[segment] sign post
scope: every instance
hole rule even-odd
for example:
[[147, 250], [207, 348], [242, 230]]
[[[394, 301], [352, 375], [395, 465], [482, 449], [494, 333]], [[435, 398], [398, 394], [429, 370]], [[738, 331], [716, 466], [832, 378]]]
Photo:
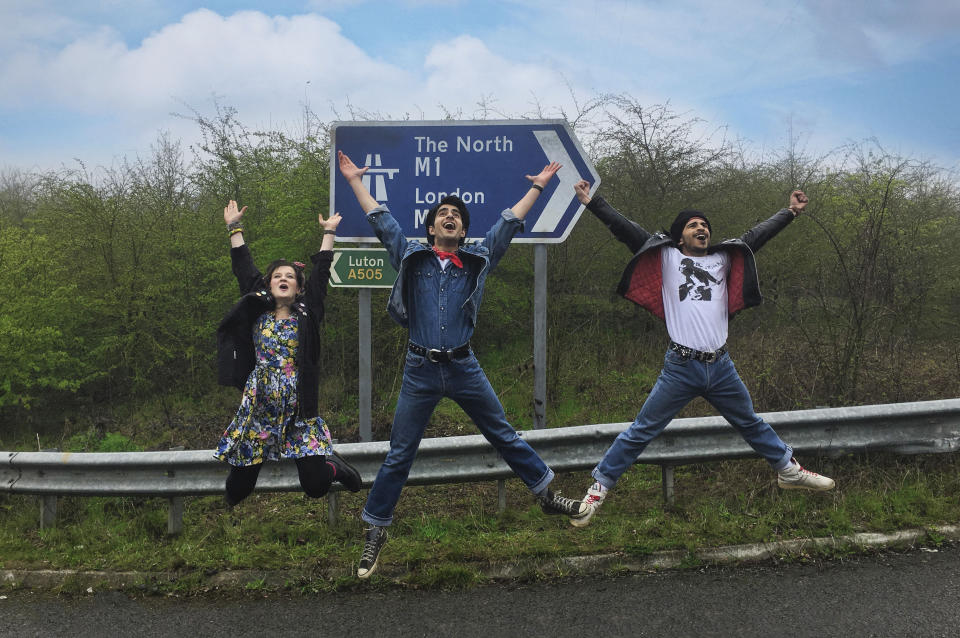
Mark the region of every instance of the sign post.
[[[333, 124], [331, 135], [330, 182], [330, 210], [345, 211], [357, 209], [352, 190], [340, 174], [337, 164], [337, 150], [347, 153], [357, 165], [370, 167], [363, 178], [366, 188], [379, 203], [386, 204], [408, 239], [424, 239], [426, 213], [447, 194], [458, 195], [469, 208], [471, 219], [468, 240], [482, 238], [503, 210], [518, 200], [528, 183], [523, 176], [537, 174], [543, 166], [555, 160], [563, 166], [525, 217], [525, 229], [514, 237], [513, 242], [544, 244], [564, 242], [584, 209], [576, 198], [573, 185], [581, 179], [589, 179], [594, 193], [601, 179], [565, 120], [445, 121], [343, 122]], [[546, 394], [546, 245], [538, 245], [535, 250], [534, 354], [534, 428], [545, 428]], [[345, 214], [338, 230], [338, 241], [377, 241], [363, 215]]]
[[330, 282], [331, 287], [352, 287], [359, 288], [358, 297], [358, 355], [359, 385], [358, 389], [359, 427], [360, 442], [372, 441], [372, 345], [371, 322], [371, 288], [391, 288], [398, 275], [391, 265], [385, 248], [337, 248], [331, 265]]

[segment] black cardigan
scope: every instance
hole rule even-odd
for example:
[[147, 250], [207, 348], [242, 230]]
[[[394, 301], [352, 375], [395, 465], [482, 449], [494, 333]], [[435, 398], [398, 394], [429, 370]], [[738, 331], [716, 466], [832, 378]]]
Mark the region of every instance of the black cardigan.
[[[275, 302], [268, 289], [264, 288], [261, 274], [254, 264], [248, 246], [246, 244], [231, 249], [232, 269], [243, 295], [220, 322], [217, 332], [218, 383], [243, 389], [256, 360], [253, 339], [253, 327], [262, 314], [274, 310]], [[311, 256], [312, 270], [306, 281], [304, 293], [290, 309], [298, 316], [298, 346], [295, 360], [298, 372], [298, 418], [309, 418], [317, 416], [319, 373], [319, 326], [324, 314], [324, 303], [333, 255], [333, 251], [321, 251]]]

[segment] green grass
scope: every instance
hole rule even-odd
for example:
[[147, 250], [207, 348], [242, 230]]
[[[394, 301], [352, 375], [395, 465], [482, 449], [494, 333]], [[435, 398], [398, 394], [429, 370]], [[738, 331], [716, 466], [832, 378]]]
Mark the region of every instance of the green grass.
[[[495, 483], [405, 488], [381, 561], [406, 575], [399, 580], [409, 585], [461, 588], [483, 581], [479, 565], [609, 553], [635, 558], [663, 550], [687, 551], [691, 565], [698, 562], [691, 553], [701, 548], [812, 537], [827, 537], [956, 523], [960, 518], [960, 454], [913, 457], [875, 456], [809, 463], [837, 480], [838, 490], [820, 494], [778, 490], [773, 474], [760, 459], [680, 467], [675, 470], [676, 507], [666, 508], [661, 501], [659, 467], [638, 465], [626, 474], [589, 527], [575, 530], [564, 518], [544, 516], [518, 480], [508, 481], [508, 509], [499, 514]], [[219, 497], [187, 498], [183, 534], [172, 538], [166, 535], [167, 509], [165, 499], [133, 498], [60, 498], [56, 528], [38, 530], [39, 504], [33, 497], [0, 495], [0, 567], [7, 569], [68, 569], [122, 571], [176, 571], [184, 575], [175, 586], [191, 592], [202, 586], [202, 574], [241, 569], [288, 570], [312, 575], [305, 582], [288, 583], [288, 588], [310, 591], [359, 586], [352, 574], [361, 549], [362, 524], [358, 517], [366, 493], [341, 495], [339, 523], [328, 525], [325, 500], [310, 500], [299, 494], [256, 494], [233, 510], [225, 509]], [[589, 481], [587, 474], [559, 476], [554, 487], [570, 495], [581, 495]], [[249, 591], [268, 587], [267, 582], [255, 579], [244, 586]]]

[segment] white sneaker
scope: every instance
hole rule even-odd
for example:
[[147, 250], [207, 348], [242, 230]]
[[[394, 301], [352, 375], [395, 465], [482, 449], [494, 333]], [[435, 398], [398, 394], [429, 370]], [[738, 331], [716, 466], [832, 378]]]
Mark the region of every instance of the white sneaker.
[[778, 473], [778, 486], [784, 489], [804, 489], [816, 491], [827, 491], [833, 489], [835, 485], [834, 479], [806, 470], [797, 463], [795, 459], [791, 459], [791, 465]]
[[588, 490], [583, 500], [579, 517], [570, 519], [571, 525], [578, 527], [583, 527], [587, 526], [594, 513], [598, 510], [605, 498], [607, 491], [599, 488], [597, 483], [594, 483]]

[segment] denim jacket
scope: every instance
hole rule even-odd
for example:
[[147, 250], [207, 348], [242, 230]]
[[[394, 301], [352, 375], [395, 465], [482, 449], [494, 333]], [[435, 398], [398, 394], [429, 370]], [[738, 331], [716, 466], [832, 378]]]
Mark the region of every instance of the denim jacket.
[[[378, 238], [387, 250], [392, 265], [398, 272], [398, 277], [390, 293], [387, 310], [391, 317], [402, 326], [409, 328], [408, 299], [409, 290], [408, 281], [412, 267], [417, 261], [428, 257], [435, 258], [431, 246], [421, 241], [407, 241], [399, 224], [390, 213], [386, 205], [381, 205], [368, 213], [367, 219], [373, 227]], [[461, 308], [472, 327], [476, 325], [477, 315], [481, 302], [486, 278], [499, 262], [509, 246], [513, 236], [523, 228], [523, 222], [509, 209], [505, 209], [480, 243], [462, 245], [458, 252], [464, 264], [464, 268], [472, 279], [470, 292]], [[431, 348], [430, 344], [420, 344]]]

